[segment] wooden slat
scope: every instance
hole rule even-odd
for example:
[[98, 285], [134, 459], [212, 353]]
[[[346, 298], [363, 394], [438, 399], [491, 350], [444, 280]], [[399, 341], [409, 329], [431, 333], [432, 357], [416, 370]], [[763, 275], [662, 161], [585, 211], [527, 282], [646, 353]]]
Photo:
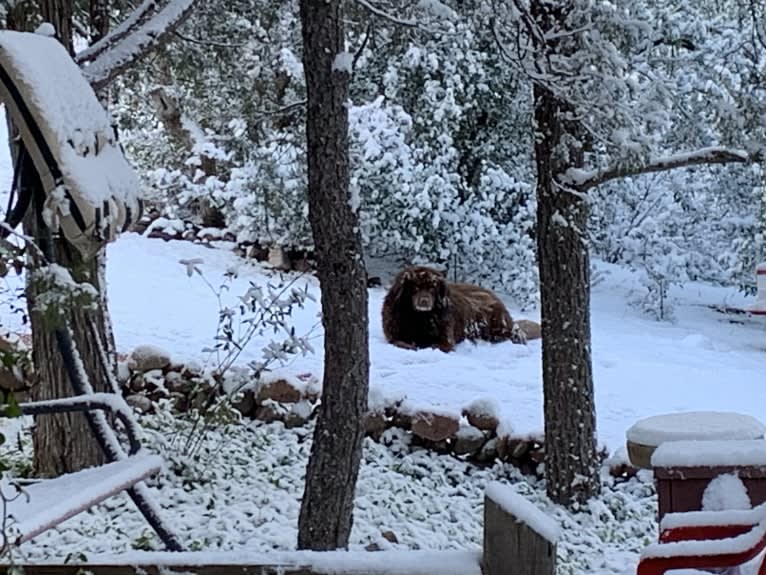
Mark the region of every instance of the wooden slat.
[[529, 526], [520, 518], [516, 517], [490, 498], [485, 496], [484, 505], [484, 545], [483, 572], [487, 575], [554, 575], [556, 568], [557, 544], [548, 540]]
[[[276, 565], [247, 566], [239, 565], [169, 566], [135, 565], [61, 564], [57, 565], [23, 564], [16, 567], [23, 567], [23, 575], [81, 575], [86, 572], [95, 575], [135, 575], [139, 574], [152, 575], [192, 574], [199, 575], [320, 575], [319, 572], [313, 571], [300, 567], [288, 567]], [[8, 571], [8, 566], [1, 566], [0, 574], [5, 575]], [[362, 575], [357, 572], [349, 572], [344, 571], [343, 575]]]

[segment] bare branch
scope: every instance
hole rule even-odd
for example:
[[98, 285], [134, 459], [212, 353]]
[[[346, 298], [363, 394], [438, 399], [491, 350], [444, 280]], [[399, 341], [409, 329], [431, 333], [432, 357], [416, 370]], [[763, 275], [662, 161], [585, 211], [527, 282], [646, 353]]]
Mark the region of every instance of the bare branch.
[[642, 165], [614, 165], [603, 169], [590, 171], [578, 169], [568, 169], [560, 179], [562, 185], [576, 189], [582, 192], [611, 180], [651, 173], [667, 171], [673, 169], [701, 165], [736, 163], [748, 163], [760, 161], [764, 159], [762, 154], [751, 154], [743, 150], [738, 150], [720, 147], [709, 147], [686, 153], [680, 153], [652, 160]]
[[296, 101], [276, 109], [270, 110], [257, 110], [258, 116], [259, 118], [263, 117], [279, 115], [289, 113], [298, 108], [303, 107], [307, 104], [307, 100], [303, 99], [303, 100]]
[[360, 46], [354, 55], [352, 63], [352, 70], [356, 70], [358, 61], [367, 45], [372, 34], [373, 27], [372, 22], [369, 22], [367, 26], [365, 31], [365, 35], [362, 42]]
[[151, 51], [165, 42], [174, 31], [189, 15], [196, 0], [170, 0], [157, 14], [106, 49], [88, 65], [83, 68], [83, 73], [95, 90], [99, 90], [106, 86], [122, 73], [146, 56]]
[[235, 43], [229, 43], [211, 40], [203, 40], [195, 38], [182, 34], [177, 31], [173, 31], [173, 35], [182, 40], [191, 43], [199, 45], [221, 48], [241, 48], [247, 46], [247, 42]]

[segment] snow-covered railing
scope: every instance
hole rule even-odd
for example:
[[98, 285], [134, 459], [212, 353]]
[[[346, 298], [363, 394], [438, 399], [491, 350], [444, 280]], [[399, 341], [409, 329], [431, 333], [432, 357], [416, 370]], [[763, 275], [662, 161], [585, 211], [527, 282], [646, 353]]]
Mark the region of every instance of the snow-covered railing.
[[64, 564], [19, 565], [27, 575], [68, 575], [79, 570], [105, 575], [123, 573], [127, 570], [152, 573], [163, 572], [174, 573], [187, 572], [203, 575], [280, 573], [284, 575], [317, 575], [321, 574], [352, 575], [553, 575], [555, 570], [556, 546], [560, 528], [556, 522], [516, 492], [512, 487], [497, 482], [488, 485], [485, 494], [484, 550], [434, 551], [318, 551], [264, 552], [238, 551], [150, 552], [136, 551], [106, 556], [89, 555], [87, 560], [75, 559]]
[[139, 429], [130, 409], [122, 397], [109, 393], [94, 393], [80, 396], [43, 401], [39, 401], [19, 404], [19, 407], [24, 415], [38, 415], [77, 412], [83, 412], [97, 410], [108, 412], [121, 422], [127, 435], [129, 446], [129, 455], [134, 455], [141, 449]]
[[766, 315], [766, 261], [756, 266], [757, 294], [755, 304], [751, 307], [750, 312], [756, 315]]
[[[749, 527], [745, 532], [735, 535], [715, 528], [707, 530], [703, 529], [697, 532], [697, 538], [657, 543], [649, 546], [643, 550], [636, 575], [663, 575], [667, 571], [681, 569], [716, 569], [737, 567], [754, 558], [766, 548], [766, 520]], [[728, 511], [720, 511], [720, 515], [724, 516]]]

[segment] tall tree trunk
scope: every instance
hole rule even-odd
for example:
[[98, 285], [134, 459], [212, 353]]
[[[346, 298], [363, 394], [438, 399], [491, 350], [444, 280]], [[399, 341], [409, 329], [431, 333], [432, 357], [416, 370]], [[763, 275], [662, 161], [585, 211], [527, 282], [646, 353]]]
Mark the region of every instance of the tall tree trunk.
[[52, 24], [56, 31], [56, 37], [67, 49], [70, 54], [74, 54], [73, 44], [72, 23], [72, 0], [38, 0], [39, 10], [44, 21]]
[[[83, 414], [37, 415], [33, 433], [34, 459], [34, 471], [38, 476], [53, 477], [102, 463], [103, 456]], [[72, 396], [72, 390], [52, 328], [45, 315], [36, 309], [40, 287], [33, 281], [29, 281], [26, 288], [33, 342], [33, 357], [36, 384], [32, 390], [32, 399], [41, 400]], [[102, 307], [95, 311], [72, 307], [66, 311], [72, 333], [90, 381], [96, 391], [108, 391], [98, 352], [98, 339], [103, 346], [108, 341]], [[90, 283], [100, 290], [100, 265], [97, 259], [83, 261], [77, 252], [61, 238], [53, 241], [56, 261], [70, 271], [75, 281]], [[46, 232], [37, 215], [42, 208], [35, 203], [24, 221], [25, 233], [39, 241]], [[31, 161], [26, 161], [22, 174], [22, 185], [32, 192], [41, 184]], [[96, 327], [97, 339], [92, 326]]]
[[[564, 505], [585, 501], [600, 492], [597, 456], [595, 406], [591, 354], [590, 309], [590, 266], [587, 239], [588, 203], [578, 191], [564, 189], [555, 179], [567, 169], [583, 165], [581, 129], [571, 118], [571, 109], [545, 86], [539, 84], [534, 87], [536, 132], [535, 153], [537, 172], [538, 263], [541, 297], [543, 382], [546, 454], [545, 465], [548, 496], [553, 500]], [[566, 29], [566, 3], [554, 3], [537, 0], [532, 2], [532, 13], [543, 35], [555, 37]], [[550, 43], [543, 47], [548, 54], [557, 50], [557, 45]]]
[[309, 216], [315, 245], [325, 334], [323, 389], [306, 479], [299, 521], [298, 547], [319, 550], [347, 547], [353, 521], [353, 502], [361, 457], [368, 389], [369, 365], [367, 291], [358, 216], [351, 206], [349, 190], [348, 125], [347, 98], [350, 71], [334, 69], [335, 57], [344, 50], [344, 29], [340, 0], [300, 0], [303, 40], [303, 61], [307, 87], [307, 125]]
[[[70, 327], [91, 384], [96, 391], [109, 391], [97, 346], [98, 341], [110, 351], [113, 339], [107, 316], [103, 280], [104, 253], [88, 261], [83, 261], [78, 252], [62, 238], [54, 238], [55, 261], [69, 270], [76, 281], [90, 283], [102, 294], [101, 305], [97, 311], [74, 308], [67, 310]], [[84, 416], [80, 414], [37, 416], [33, 434], [35, 473], [41, 476], [52, 477], [102, 463], [103, 457]], [[39, 400], [70, 396], [72, 391], [53, 332], [42, 314], [34, 310], [39, 293], [38, 286], [29, 281], [26, 289], [33, 337], [33, 361], [35, 366], [37, 383], [32, 392], [33, 398]], [[55, 26], [60, 40], [71, 50], [71, 3], [65, 0], [44, 0], [39, 3], [42, 18]], [[37, 215], [42, 206], [35, 205], [24, 221], [25, 233], [39, 241], [46, 233]], [[28, 187], [32, 193], [42, 184], [31, 161], [26, 161], [22, 173], [22, 186]]]
[[90, 43], [92, 44], [96, 42], [107, 35], [110, 27], [109, 16], [109, 0], [90, 0], [89, 15], [90, 13], [90, 28], [91, 32]]

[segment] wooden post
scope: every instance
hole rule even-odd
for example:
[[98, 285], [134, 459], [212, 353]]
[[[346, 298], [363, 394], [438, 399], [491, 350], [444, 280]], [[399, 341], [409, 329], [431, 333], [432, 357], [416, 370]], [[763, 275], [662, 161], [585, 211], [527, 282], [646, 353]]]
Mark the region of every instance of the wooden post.
[[557, 542], [559, 534], [559, 527], [557, 523], [513, 490], [510, 486], [492, 482], [486, 489], [484, 504], [484, 544], [482, 565], [483, 575], [554, 575], [556, 562]]
[[750, 312], [757, 315], [766, 315], [766, 261], [756, 266], [757, 291], [756, 302]]

